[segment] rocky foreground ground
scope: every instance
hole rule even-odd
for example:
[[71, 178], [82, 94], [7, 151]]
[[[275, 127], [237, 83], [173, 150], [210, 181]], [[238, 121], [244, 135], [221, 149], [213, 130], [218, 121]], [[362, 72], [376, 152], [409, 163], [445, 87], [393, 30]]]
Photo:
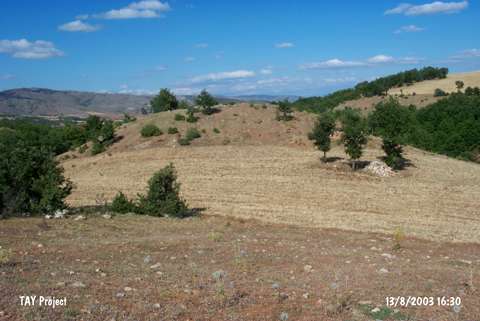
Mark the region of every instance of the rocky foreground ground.
[[[85, 219], [9, 219], [0, 223], [0, 242], [2, 253], [9, 253], [0, 266], [0, 320], [280, 320], [477, 320], [480, 313], [479, 287], [480, 245], [443, 243], [369, 233], [351, 232], [269, 224], [256, 221], [203, 216], [181, 220], [133, 216], [85, 215]], [[387, 296], [402, 296], [461, 297], [462, 305], [456, 307], [448, 306], [386, 307]], [[67, 305], [54, 308], [21, 306], [19, 295], [49, 296], [67, 299]]]

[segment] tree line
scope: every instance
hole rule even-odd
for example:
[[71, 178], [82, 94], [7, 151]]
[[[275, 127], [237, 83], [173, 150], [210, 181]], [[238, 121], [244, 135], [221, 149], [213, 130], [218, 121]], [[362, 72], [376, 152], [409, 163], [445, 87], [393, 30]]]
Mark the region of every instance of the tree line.
[[427, 80], [447, 78], [448, 68], [425, 67], [421, 69], [414, 69], [398, 73], [390, 76], [382, 77], [372, 81], [365, 81], [358, 84], [353, 88], [340, 90], [325, 96], [317, 97], [302, 98], [291, 104], [294, 108], [302, 111], [306, 111], [318, 113], [322, 113], [331, 110], [340, 104], [347, 101], [357, 99], [362, 97], [369, 97], [379, 95], [386, 95], [389, 89], [406, 85], [410, 85], [416, 82]]

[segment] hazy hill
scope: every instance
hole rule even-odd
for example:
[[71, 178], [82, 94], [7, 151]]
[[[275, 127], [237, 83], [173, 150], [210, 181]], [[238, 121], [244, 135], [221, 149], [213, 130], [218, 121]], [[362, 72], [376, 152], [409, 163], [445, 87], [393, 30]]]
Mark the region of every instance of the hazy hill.
[[22, 88], [0, 92], [0, 114], [18, 116], [69, 116], [86, 117], [89, 113], [102, 114], [108, 116], [112, 116], [120, 114], [124, 112], [136, 113], [140, 111], [142, 107], [146, 107], [152, 97], [144, 96], [121, 94], [101, 93], [70, 91], [61, 91], [37, 88]]

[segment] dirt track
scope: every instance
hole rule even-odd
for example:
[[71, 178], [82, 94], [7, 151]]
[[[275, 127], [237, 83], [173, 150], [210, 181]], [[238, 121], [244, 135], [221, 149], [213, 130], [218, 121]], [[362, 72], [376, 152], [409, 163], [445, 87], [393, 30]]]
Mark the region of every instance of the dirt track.
[[[65, 161], [66, 173], [78, 187], [68, 200], [73, 205], [93, 205], [100, 194], [106, 199], [112, 199], [118, 190], [133, 196], [143, 191], [152, 173], [172, 161], [178, 169], [184, 197], [192, 206], [206, 208], [205, 213], [246, 218], [256, 218], [264, 221], [288, 223], [303, 226], [392, 233], [399, 228], [404, 230], [406, 234], [436, 240], [470, 242], [480, 242], [480, 165], [456, 160], [408, 148], [406, 156], [415, 164], [396, 176], [389, 178], [374, 177], [362, 172], [351, 173], [340, 160], [323, 166], [319, 160], [319, 153], [313, 150], [283, 147], [263, 146], [221, 146], [199, 147], [187, 147], [146, 149]], [[368, 148], [363, 160], [375, 160], [382, 152], [377, 148]], [[341, 148], [337, 146], [329, 156], [345, 157]]]

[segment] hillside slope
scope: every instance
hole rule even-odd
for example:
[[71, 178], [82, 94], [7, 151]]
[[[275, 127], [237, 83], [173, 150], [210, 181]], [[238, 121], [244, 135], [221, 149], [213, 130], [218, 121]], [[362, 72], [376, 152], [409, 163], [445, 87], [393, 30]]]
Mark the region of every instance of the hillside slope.
[[[478, 214], [478, 200], [480, 196], [480, 165], [465, 162], [407, 147], [404, 153], [413, 165], [391, 177], [380, 178], [364, 171], [352, 172], [342, 146], [334, 142], [329, 156], [333, 156], [333, 161], [326, 164], [320, 163], [320, 154], [306, 138], [314, 119], [312, 114], [295, 113], [296, 120], [286, 123], [276, 121], [274, 107], [257, 108], [244, 104], [225, 108], [219, 113], [201, 118], [198, 123], [175, 122], [173, 111], [149, 116], [125, 125], [118, 132], [123, 138], [105, 153], [92, 157], [87, 154], [62, 161], [67, 175], [77, 187], [69, 199], [71, 205], [95, 205], [98, 199], [111, 200], [119, 190], [132, 197], [145, 190], [146, 183], [153, 173], [172, 161], [177, 167], [184, 197], [192, 206], [206, 209], [204, 214], [210, 214], [263, 220], [304, 226], [390, 233], [400, 228], [410, 235], [437, 240], [480, 242], [480, 218]], [[190, 147], [177, 144], [178, 136], [165, 134], [151, 138], [142, 138], [139, 133], [142, 125], [155, 122], [165, 132], [169, 126], [175, 125], [183, 135], [187, 127], [195, 127], [204, 132], [202, 138], [194, 141]], [[366, 162], [377, 160], [383, 155], [380, 140], [372, 137], [361, 159]], [[220, 133], [214, 133], [212, 128], [219, 128]]]
[[[396, 97], [402, 105], [406, 106], [413, 105], [419, 108], [425, 107], [438, 101], [444, 97], [434, 97], [433, 94], [436, 88], [439, 88], [449, 93], [458, 91], [457, 90], [455, 83], [458, 79], [465, 83], [465, 87], [480, 87], [480, 71], [478, 72], [460, 73], [450, 74], [444, 79], [428, 80], [416, 83], [410, 86], [404, 86], [392, 89], [388, 91], [389, 96]], [[380, 102], [388, 98], [389, 97], [376, 96], [371, 97], [364, 97], [357, 99], [344, 102], [338, 105], [335, 109], [337, 110], [341, 110], [347, 107], [358, 109], [365, 114], [369, 112]]]
[[456, 73], [447, 75], [447, 78], [443, 79], [429, 80], [421, 82], [416, 83], [410, 86], [405, 86], [398, 88], [391, 89], [389, 92], [390, 95], [400, 94], [403, 90], [404, 95], [410, 95], [414, 93], [418, 95], [433, 95], [435, 89], [439, 88], [449, 93], [458, 91], [455, 84], [456, 81], [463, 81], [465, 85], [464, 88], [469, 87], [480, 87], [480, 71], [475, 72], [461, 73]]

